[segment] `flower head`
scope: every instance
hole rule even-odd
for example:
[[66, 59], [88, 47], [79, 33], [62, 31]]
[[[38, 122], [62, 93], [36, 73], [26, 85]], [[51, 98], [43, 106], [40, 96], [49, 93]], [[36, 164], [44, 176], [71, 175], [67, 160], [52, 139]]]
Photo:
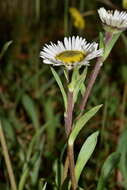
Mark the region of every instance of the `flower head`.
[[117, 33], [121, 31], [124, 31], [127, 27], [127, 13], [125, 11], [121, 11], [121, 12], [117, 10], [113, 11], [114, 10], [110, 10], [106, 11], [105, 8], [100, 8], [98, 11], [100, 18], [104, 25], [104, 27], [105, 29], [113, 32], [113, 33]]
[[97, 50], [98, 46], [98, 44], [94, 42], [92, 43], [87, 43], [86, 40], [81, 37], [77, 36], [78, 37], [73, 37], [75, 36], [67, 38], [67, 37], [64, 38], [64, 42], [58, 41], [57, 44], [52, 43], [52, 41], [50, 45], [45, 45], [40, 53], [40, 57], [43, 58], [43, 62], [47, 64], [52, 64], [55, 66], [63, 65], [69, 70], [78, 65], [79, 65], [79, 67], [83, 65], [88, 65], [90, 60], [96, 57], [100, 57], [102, 54], [102, 49]]

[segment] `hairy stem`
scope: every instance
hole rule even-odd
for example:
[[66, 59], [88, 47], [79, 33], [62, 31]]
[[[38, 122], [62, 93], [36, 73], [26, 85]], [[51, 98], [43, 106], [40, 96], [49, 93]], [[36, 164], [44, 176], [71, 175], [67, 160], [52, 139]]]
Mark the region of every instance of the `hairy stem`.
[[65, 128], [67, 137], [67, 139], [71, 131], [72, 127], [72, 121], [73, 107], [73, 93], [68, 90], [67, 105], [67, 110], [65, 114]]
[[98, 59], [97, 63], [96, 63], [94, 68], [91, 74], [88, 84], [87, 88], [81, 102], [80, 107], [80, 112], [81, 110], [79, 117], [78, 115], [78, 119], [82, 114], [87, 103], [87, 101], [89, 97], [94, 84], [99, 72], [102, 65], [102, 61], [101, 58], [98, 58]]
[[[92, 89], [98, 75], [103, 62], [103, 58], [101, 57], [100, 56], [97, 60], [97, 61], [93, 70], [90, 76], [90, 78], [88, 82], [88, 85], [85, 92], [83, 97], [79, 106], [80, 110], [80, 113], [78, 117], [76, 118], [79, 119], [83, 112], [86, 105]], [[105, 46], [112, 40], [113, 34], [109, 32], [105, 32]]]
[[71, 179], [72, 187], [73, 190], [77, 190], [77, 184], [75, 174], [75, 170], [74, 155], [74, 151], [73, 146], [68, 145], [68, 151], [69, 165]]
[[64, 170], [62, 182], [63, 183], [67, 176], [69, 167], [69, 160], [67, 155], [66, 158], [64, 166]]
[[2, 148], [5, 161], [8, 173], [11, 186], [12, 190], [17, 190], [16, 182], [13, 171], [11, 161], [9, 155], [7, 146], [3, 130], [0, 122], [0, 140]]
[[[72, 128], [72, 124], [73, 108], [74, 107], [73, 100], [73, 92], [71, 92], [68, 90], [67, 106], [67, 111], [65, 117], [65, 127], [67, 138], [68, 138], [71, 132]], [[74, 157], [73, 146], [70, 147], [69, 144], [67, 150], [67, 155], [69, 162], [70, 178], [71, 176], [72, 189], [75, 190], [77, 189], [77, 186], [75, 174], [75, 170]]]

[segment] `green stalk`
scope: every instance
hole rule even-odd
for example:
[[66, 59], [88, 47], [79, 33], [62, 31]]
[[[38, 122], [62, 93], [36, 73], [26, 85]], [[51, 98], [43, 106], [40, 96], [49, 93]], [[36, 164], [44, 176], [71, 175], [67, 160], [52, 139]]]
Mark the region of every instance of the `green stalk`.
[[4, 134], [1, 123], [0, 121], [0, 140], [3, 152], [3, 154], [5, 161], [8, 173], [11, 186], [11, 189], [13, 190], [17, 190], [17, 187], [15, 177], [13, 171], [11, 162], [8, 151], [7, 145]]
[[23, 190], [27, 179], [28, 177], [28, 175], [30, 171], [31, 170], [27, 167], [24, 172], [22, 176], [21, 177], [19, 184], [18, 190]]
[[93, 70], [89, 79], [88, 84], [88, 85], [85, 92], [83, 97], [79, 106], [80, 110], [80, 113], [78, 117], [76, 118], [79, 119], [83, 112], [85, 107], [86, 107], [86, 105], [88, 101], [88, 99], [90, 95], [95, 82], [98, 75], [100, 71], [101, 67], [103, 64], [103, 63], [107, 58], [114, 45], [118, 39], [121, 33], [120, 31], [118, 34], [114, 34], [113, 36], [113, 34], [109, 32], [105, 32], [105, 46], [104, 53], [103, 57], [100, 57], [98, 58]]

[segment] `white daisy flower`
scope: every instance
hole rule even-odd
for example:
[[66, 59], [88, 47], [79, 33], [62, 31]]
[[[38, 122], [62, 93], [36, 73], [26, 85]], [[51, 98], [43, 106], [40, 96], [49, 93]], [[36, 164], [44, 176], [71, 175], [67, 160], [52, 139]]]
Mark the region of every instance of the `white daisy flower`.
[[127, 27], [127, 13], [125, 11], [121, 11], [121, 12], [117, 10], [113, 11], [114, 10], [108, 10], [107, 12], [105, 8], [101, 8], [98, 10], [99, 16], [100, 18], [106, 28], [105, 29], [109, 30], [115, 33], [119, 32], [120, 31], [124, 31]]
[[51, 42], [50, 45], [45, 45], [40, 53], [40, 57], [43, 58], [43, 62], [47, 64], [51, 64], [55, 66], [63, 65], [69, 70], [76, 66], [77, 65], [79, 65], [79, 67], [83, 65], [88, 65], [90, 60], [96, 57], [100, 57], [102, 54], [102, 49], [97, 50], [98, 46], [98, 44], [94, 42], [92, 43], [87, 43], [86, 39], [82, 39], [84, 38], [78, 36], [76, 37], [72, 36], [74, 37], [66, 37], [64, 38], [64, 42], [58, 41], [57, 44], [55, 44]]

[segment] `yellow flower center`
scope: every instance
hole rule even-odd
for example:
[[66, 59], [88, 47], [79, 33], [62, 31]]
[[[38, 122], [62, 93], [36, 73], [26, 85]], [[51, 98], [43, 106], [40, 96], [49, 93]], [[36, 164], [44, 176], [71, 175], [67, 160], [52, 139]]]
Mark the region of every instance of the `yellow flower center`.
[[58, 60], [67, 64], [70, 64], [82, 61], [85, 57], [86, 55], [84, 52], [75, 50], [68, 50], [63, 52], [62, 52], [55, 56], [57, 57], [54, 57]]

